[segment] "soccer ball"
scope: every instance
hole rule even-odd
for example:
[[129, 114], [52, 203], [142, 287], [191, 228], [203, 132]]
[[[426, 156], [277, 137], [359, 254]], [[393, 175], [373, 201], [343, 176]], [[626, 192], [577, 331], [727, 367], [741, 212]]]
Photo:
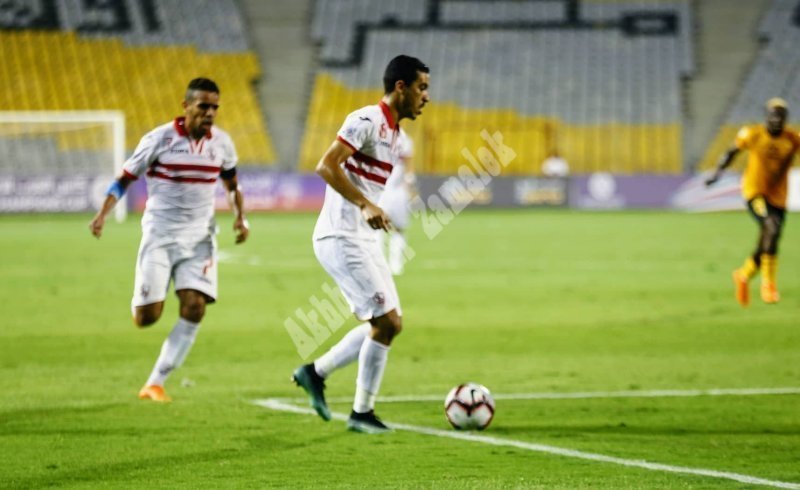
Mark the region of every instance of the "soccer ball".
[[495, 410], [495, 402], [487, 388], [479, 384], [470, 382], [458, 385], [449, 391], [444, 404], [446, 417], [453, 427], [460, 430], [467, 430], [472, 429], [483, 430], [491, 423]]

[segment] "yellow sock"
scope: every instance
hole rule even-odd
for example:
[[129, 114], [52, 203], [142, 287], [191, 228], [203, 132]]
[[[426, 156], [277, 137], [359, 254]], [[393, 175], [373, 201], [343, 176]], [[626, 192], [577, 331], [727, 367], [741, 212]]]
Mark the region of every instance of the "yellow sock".
[[[748, 257], [738, 271], [740, 275], [741, 275], [749, 280], [755, 276], [758, 271], [758, 267], [752, 257]], [[763, 259], [764, 255], [762, 255], [762, 268], [763, 266]]]
[[777, 262], [777, 256], [769, 254], [761, 254], [761, 265], [762, 279], [765, 284], [776, 284]]

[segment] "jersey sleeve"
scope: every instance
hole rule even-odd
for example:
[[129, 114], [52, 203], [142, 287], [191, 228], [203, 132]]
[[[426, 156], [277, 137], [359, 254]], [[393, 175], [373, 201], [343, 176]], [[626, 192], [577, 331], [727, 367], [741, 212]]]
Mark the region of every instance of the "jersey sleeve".
[[155, 133], [151, 132], [144, 136], [140, 141], [132, 156], [127, 160], [123, 166], [123, 173], [130, 177], [138, 178], [144, 173], [149, 166], [156, 160], [157, 150], [159, 143], [159, 139]]
[[735, 140], [735, 145], [739, 150], [745, 150], [749, 148], [752, 142], [754, 135], [753, 131], [749, 127], [745, 126], [738, 131]]
[[347, 118], [337, 134], [337, 139], [348, 146], [355, 151], [359, 151], [363, 148], [374, 130], [373, 122], [367, 117], [359, 113], [352, 113]]
[[236, 151], [235, 146], [232, 140], [229, 136], [226, 136], [224, 144], [222, 146], [223, 152], [221, 170], [229, 170], [233, 168], [237, 165], [238, 161], [238, 155]]

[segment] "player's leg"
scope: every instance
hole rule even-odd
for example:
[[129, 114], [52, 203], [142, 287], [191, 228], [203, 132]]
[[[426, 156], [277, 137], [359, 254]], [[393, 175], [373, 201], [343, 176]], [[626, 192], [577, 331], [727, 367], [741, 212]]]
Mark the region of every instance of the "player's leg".
[[164, 301], [161, 302], [153, 303], [141, 306], [134, 307], [133, 316], [134, 323], [138, 326], [144, 328], [152, 325], [158, 321], [163, 313]]
[[164, 243], [157, 237], [147, 234], [142, 239], [137, 257], [134, 290], [131, 305], [133, 321], [138, 327], [147, 327], [157, 322], [161, 316], [169, 285], [172, 264], [170, 258], [170, 246]]
[[323, 381], [335, 371], [357, 360], [364, 340], [369, 334], [371, 327], [369, 323], [364, 323], [352, 329], [335, 345], [313, 362], [299, 367], [294, 371], [292, 378], [298, 386], [302, 386], [311, 398], [311, 405], [324, 420], [330, 420], [330, 412], [327, 406], [324, 395], [325, 386]]
[[[328, 421], [332, 418], [326, 402], [324, 392], [325, 388], [324, 379], [335, 370], [348, 364], [357, 359], [363, 340], [368, 334], [370, 326], [365, 323], [349, 331], [342, 340], [313, 362], [299, 367], [292, 373], [292, 380], [308, 394], [311, 406], [323, 420]], [[314, 253], [321, 265], [336, 282], [343, 291], [342, 281], [348, 277], [347, 267], [342, 263], [343, 258], [340, 254], [339, 238], [330, 237], [313, 241]], [[354, 312], [354, 307], [346, 293], [345, 298]]]
[[761, 263], [761, 259], [762, 253], [761, 249], [762, 241], [761, 234], [763, 234], [764, 223], [767, 213], [766, 203], [763, 197], [757, 197], [747, 202], [748, 211], [758, 224], [761, 231], [754, 253], [746, 258], [742, 266], [734, 270], [732, 276], [735, 287], [735, 297], [738, 303], [744, 307], [748, 306], [750, 301], [749, 288], [749, 282], [758, 273]]
[[[397, 296], [386, 261], [377, 242], [365, 240], [355, 240], [332, 237], [314, 241], [315, 254], [325, 269], [336, 282], [356, 317], [363, 320], [377, 318], [399, 307]], [[330, 420], [330, 412], [325, 402], [323, 376], [361, 356], [364, 346], [374, 328], [372, 324], [364, 324], [350, 331], [339, 343], [313, 363], [298, 368], [293, 375], [296, 382], [305, 389], [310, 398], [311, 405], [323, 419]], [[390, 284], [386, 284], [387, 276]]]
[[179, 299], [179, 317], [164, 342], [158, 357], [144, 388], [140, 391], [140, 397], [161, 401], [170, 401], [163, 388], [169, 375], [183, 364], [194, 343], [204, 316], [206, 305], [214, 302], [217, 294], [217, 274], [213, 238], [194, 245], [189, 249], [179, 246], [177, 251], [173, 250], [173, 255], [186, 258], [175, 262], [174, 270], [176, 295]]
[[761, 270], [762, 274], [761, 297], [764, 302], [768, 304], [774, 304], [778, 302], [780, 298], [777, 287], [777, 260], [778, 246], [783, 226], [785, 215], [785, 210], [773, 207], [767, 203], [767, 215], [762, 224], [760, 245], [761, 255]]
[[[137, 259], [134, 293], [131, 303], [132, 312], [134, 323], [140, 327], [146, 327], [155, 323], [161, 316], [170, 280], [171, 263], [170, 254], [170, 244], [165, 240], [150, 234], [145, 234], [142, 239]], [[163, 402], [169, 401], [169, 397], [163, 392], [163, 387], [146, 384], [139, 392], [139, 398]]]
[[165, 393], [163, 387], [170, 373], [182, 365], [195, 341], [204, 314], [207, 299], [205, 294], [195, 290], [183, 289], [176, 292], [180, 300], [180, 312], [179, 317], [170, 333], [163, 343], [161, 350], [150, 376], [140, 394], [140, 398], [148, 398], [157, 401], [169, 401], [169, 397]]
[[348, 423], [348, 428], [355, 431], [369, 433], [381, 433], [390, 430], [376, 416], [374, 410], [388, 358], [389, 349], [394, 339], [402, 330], [402, 314], [399, 303], [399, 299], [391, 272], [383, 256], [372, 254], [370, 262], [372, 266], [371, 283], [367, 290], [376, 290], [381, 293], [373, 295], [370, 307], [373, 313], [370, 335], [365, 339], [360, 351], [356, 389], [353, 407]]
[[339, 342], [312, 363], [316, 374], [322, 378], [326, 378], [335, 371], [350, 364], [358, 359], [359, 352], [364, 341], [371, 331], [371, 326], [368, 322], [357, 326], [349, 331]]
[[[365, 339], [372, 328], [369, 323], [364, 323], [352, 329], [335, 345], [312, 363], [297, 367], [291, 378], [308, 393], [310, 399], [310, 403], [320, 417], [327, 421], [331, 418], [330, 411], [325, 400], [324, 392], [325, 388], [324, 381], [332, 372], [351, 363], [357, 359]], [[355, 303], [364, 299], [353, 299], [359, 289], [348, 269], [348, 263], [364, 262], [354, 254], [354, 245], [344, 246], [339, 238], [328, 238], [314, 241], [314, 250], [316, 256], [325, 269], [337, 283], [351, 307], [351, 311], [356, 311]]]
[[370, 321], [372, 328], [369, 336], [365, 339], [359, 354], [359, 365], [353, 409], [348, 420], [348, 428], [354, 431], [373, 434], [385, 432], [391, 430], [374, 414], [375, 401], [378, 394], [388, 359], [388, 354], [392, 340], [402, 331], [402, 320], [397, 310], [392, 310], [384, 315], [374, 318]]

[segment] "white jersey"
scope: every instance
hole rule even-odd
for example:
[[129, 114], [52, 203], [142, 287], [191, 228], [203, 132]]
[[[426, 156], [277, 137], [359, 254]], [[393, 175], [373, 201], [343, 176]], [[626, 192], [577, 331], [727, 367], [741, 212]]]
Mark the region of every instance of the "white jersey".
[[[367, 199], [374, 203], [378, 202], [388, 179], [398, 159], [398, 150], [397, 143], [399, 128], [393, 119], [387, 105], [381, 101], [378, 105], [366, 106], [349, 114], [337, 135], [337, 139], [354, 150], [354, 154], [341, 164], [345, 174], [352, 184], [362, 192]], [[375, 240], [374, 232], [361, 215], [361, 210], [331, 187], [327, 185], [323, 206], [314, 231], [313, 238], [318, 239], [333, 236], [343, 236], [362, 239]]]
[[143, 229], [159, 232], [176, 232], [202, 233], [215, 229], [214, 212], [214, 202], [215, 186], [220, 172], [234, 168], [238, 158], [232, 141], [228, 134], [215, 126], [201, 140], [194, 140], [186, 131], [183, 116], [171, 122], [160, 126], [143, 136], [133, 155], [124, 163], [123, 173], [134, 180], [145, 173], [147, 179], [148, 197], [142, 221]]

